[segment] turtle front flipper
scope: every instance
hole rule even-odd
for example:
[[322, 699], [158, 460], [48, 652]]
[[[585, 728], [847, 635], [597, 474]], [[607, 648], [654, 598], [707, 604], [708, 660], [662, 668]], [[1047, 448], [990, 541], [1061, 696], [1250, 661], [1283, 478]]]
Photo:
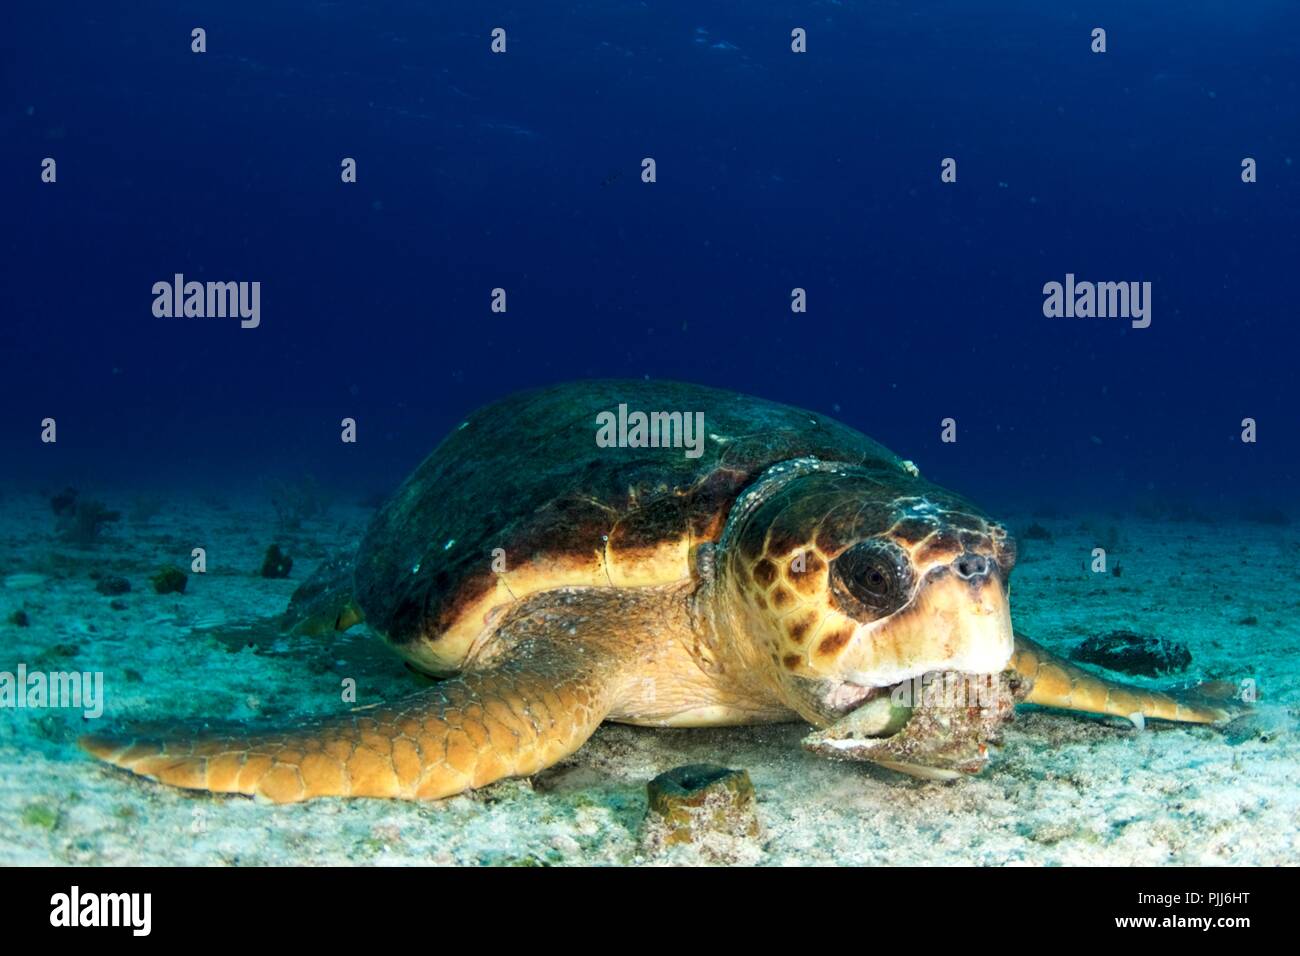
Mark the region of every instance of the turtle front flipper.
[[604, 602], [576, 599], [562, 606], [540, 598], [526, 603], [509, 616], [494, 635], [495, 661], [483, 670], [471, 671], [394, 702], [305, 723], [285, 731], [182, 739], [135, 740], [96, 736], [82, 737], [81, 746], [94, 756], [140, 775], [182, 788], [251, 795], [280, 804], [336, 795], [432, 800], [480, 787], [506, 777], [532, 775], [579, 749], [617, 701], [632, 662], [611, 627], [616, 621]]
[[1102, 714], [1131, 718], [1139, 714], [1144, 718], [1193, 723], [1222, 724], [1245, 713], [1245, 708], [1231, 701], [1219, 701], [1191, 692], [1167, 693], [1149, 690], [1102, 677], [1056, 656], [1036, 642], [1017, 634], [1011, 666], [1030, 687], [1022, 702], [1087, 713]]

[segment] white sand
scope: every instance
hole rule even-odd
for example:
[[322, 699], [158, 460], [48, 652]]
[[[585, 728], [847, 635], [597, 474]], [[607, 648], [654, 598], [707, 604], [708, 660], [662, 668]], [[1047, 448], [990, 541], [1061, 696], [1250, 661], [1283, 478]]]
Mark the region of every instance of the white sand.
[[[1256, 715], [1228, 732], [1148, 723], [1146, 731], [1044, 711], [1024, 712], [1007, 732], [1006, 745], [985, 774], [949, 785], [918, 782], [867, 766], [831, 763], [800, 751], [801, 726], [663, 731], [607, 725], [573, 758], [532, 780], [502, 783], [479, 794], [428, 804], [328, 800], [283, 807], [167, 789], [96, 764], [74, 747], [75, 736], [122, 719], [272, 718], [335, 708], [342, 678], [355, 677], [363, 704], [413, 687], [400, 664], [360, 627], [330, 643], [250, 630], [251, 647], [215, 639], [205, 630], [277, 614], [326, 552], [358, 539], [366, 514], [340, 505], [298, 535], [276, 536], [270, 507], [208, 501], [173, 502], [147, 526], [113, 525], [101, 546], [84, 552], [56, 542], [48, 504], [34, 495], [9, 495], [0, 502], [0, 619], [23, 607], [31, 626], [0, 623], [0, 668], [103, 670], [107, 696], [105, 719], [91, 722], [72, 710], [0, 710], [0, 857], [1, 864], [538, 864], [639, 862], [636, 838], [649, 777], [683, 763], [710, 762], [748, 769], [756, 786], [765, 836], [738, 856], [738, 862], [773, 864], [1279, 864], [1300, 862], [1300, 562], [1300, 529], [1241, 524], [1158, 524], [1131, 518], [1094, 520], [1096, 527], [1121, 526], [1120, 577], [1093, 575], [1082, 568], [1095, 541], [1076, 518], [1040, 521], [1056, 534], [1053, 542], [1028, 542], [1014, 578], [1013, 605], [1018, 629], [1059, 650], [1089, 635], [1123, 627], [1180, 640], [1194, 655], [1188, 673], [1150, 686], [1202, 679], [1256, 678], [1261, 696]], [[184, 596], [154, 594], [146, 579], [164, 562], [187, 567], [192, 546], [208, 548], [209, 572], [192, 578]], [[286, 542], [296, 564], [289, 580], [266, 581], [255, 574], [270, 541]], [[88, 575], [95, 569], [131, 579], [125, 610], [114, 612]], [[74, 657], [48, 657], [55, 645], [76, 645]], [[687, 849], [675, 858], [691, 863], [704, 857]]]

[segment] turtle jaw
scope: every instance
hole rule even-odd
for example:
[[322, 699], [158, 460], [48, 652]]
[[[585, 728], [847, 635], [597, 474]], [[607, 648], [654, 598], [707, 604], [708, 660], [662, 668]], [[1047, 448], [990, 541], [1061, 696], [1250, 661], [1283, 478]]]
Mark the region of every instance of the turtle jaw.
[[997, 674], [1007, 667], [1015, 647], [1007, 592], [996, 569], [977, 581], [964, 580], [945, 567], [931, 572], [911, 602], [892, 616], [860, 627], [836, 663], [837, 676], [849, 684], [864, 687], [891, 688], [929, 673]]
[[905, 680], [889, 685], [868, 686], [845, 680], [824, 682], [819, 691], [818, 707], [815, 712], [819, 719], [813, 722], [820, 727], [829, 726], [859, 711], [872, 706], [882, 699], [895, 700], [905, 693], [912, 681]]
[[792, 692], [789, 703], [803, 718], [816, 727], [823, 728], [830, 726], [883, 698], [888, 699], [904, 687], [905, 681], [891, 685], [869, 686], [842, 679], [825, 679], [817, 680], [801, 679], [787, 685], [788, 691]]
[[775, 618], [768, 607], [742, 599], [729, 606], [741, 609], [741, 615], [722, 632], [763, 634], [770, 643], [772, 686], [784, 705], [815, 726], [826, 727], [911, 680], [929, 674], [993, 675], [1005, 670], [1015, 649], [1008, 600], [1000, 571], [994, 563], [976, 579], [961, 577], [946, 565], [930, 569], [908, 603], [893, 614], [871, 622], [852, 619], [830, 603], [824, 591], [815, 591], [801, 607]]
[[791, 703], [800, 714], [819, 727], [828, 726], [883, 697], [889, 698], [907, 689], [905, 685], [929, 675], [996, 675], [1008, 666], [1015, 646], [1006, 591], [996, 570], [977, 581], [964, 580], [943, 567], [928, 574], [913, 600], [898, 612], [875, 622], [858, 624], [835, 657], [825, 658], [821, 675], [793, 675], [786, 685], [792, 693]]
[[823, 702], [827, 712], [842, 716], [864, 705], [870, 700], [893, 691], [893, 687], [885, 688], [865, 686], [848, 681], [830, 681], [824, 691]]

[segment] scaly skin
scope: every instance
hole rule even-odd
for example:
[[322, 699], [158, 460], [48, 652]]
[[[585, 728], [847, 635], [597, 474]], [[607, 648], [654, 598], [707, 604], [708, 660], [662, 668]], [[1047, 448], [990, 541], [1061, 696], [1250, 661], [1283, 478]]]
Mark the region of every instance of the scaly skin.
[[1076, 666], [1052, 654], [1040, 645], [1017, 634], [1011, 666], [1019, 674], [1033, 683], [1025, 702], [1080, 712], [1128, 717], [1138, 714], [1148, 718], [1189, 723], [1217, 724], [1232, 719], [1242, 711], [1237, 707], [1194, 698], [1189, 695], [1174, 695], [1145, 689], [1106, 679]]
[[[81, 746], [95, 756], [140, 775], [179, 787], [256, 796], [279, 804], [335, 795], [433, 800], [487, 785], [504, 777], [532, 775], [579, 749], [622, 696], [645, 628], [631, 625], [618, 634], [612, 626], [628, 612], [622, 592], [574, 591], [552, 593], [527, 603], [504, 619], [489, 653], [499, 660], [392, 703], [306, 723], [284, 732], [169, 740], [128, 740], [97, 736], [82, 737]], [[569, 628], [584, 628], [576, 637]]]
[[457, 678], [387, 706], [303, 725], [287, 733], [247, 736], [206, 737], [176, 741], [125, 741], [95, 736], [84, 738], [81, 745], [93, 755], [132, 772], [178, 787], [255, 796], [280, 804], [327, 796], [358, 796], [432, 800], [486, 785], [504, 777], [530, 775], [572, 753], [587, 739], [603, 717], [602, 689], [577, 682], [552, 682], [545, 673], [504, 669]]

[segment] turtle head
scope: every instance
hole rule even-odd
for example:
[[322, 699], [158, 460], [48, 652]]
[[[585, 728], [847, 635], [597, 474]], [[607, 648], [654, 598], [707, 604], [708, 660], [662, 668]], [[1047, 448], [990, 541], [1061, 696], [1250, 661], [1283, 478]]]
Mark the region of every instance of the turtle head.
[[719, 576], [733, 634], [747, 644], [751, 662], [773, 674], [782, 700], [811, 723], [825, 727], [883, 690], [931, 672], [998, 673], [1006, 668], [1013, 650], [1007, 579], [1015, 560], [1015, 544], [1003, 526], [985, 517], [967, 502], [920, 479], [912, 469], [811, 463], [766, 476], [740, 503], [724, 535]]

